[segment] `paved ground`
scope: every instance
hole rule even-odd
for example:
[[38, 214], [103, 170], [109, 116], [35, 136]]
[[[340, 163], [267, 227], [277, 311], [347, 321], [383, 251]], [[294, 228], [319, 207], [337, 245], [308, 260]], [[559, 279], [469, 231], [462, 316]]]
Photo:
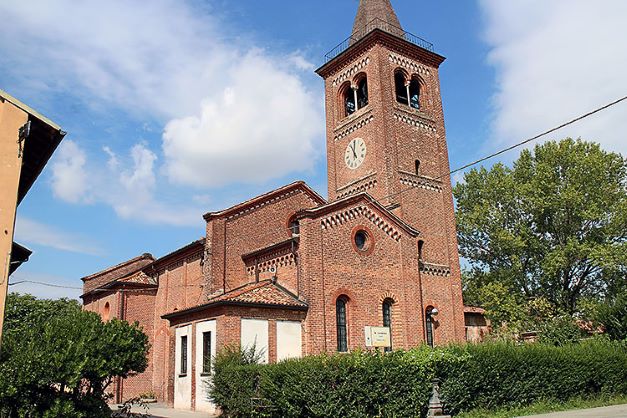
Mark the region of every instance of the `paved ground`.
[[[524, 418], [627, 418], [627, 404], [623, 405], [582, 410], [578, 410], [559, 412], [548, 414], [529, 416]], [[213, 418], [218, 416], [205, 413], [176, 410], [160, 404], [151, 404], [148, 413], [150, 418]], [[132, 411], [143, 413], [143, 409], [137, 408]]]
[[627, 418], [627, 404], [614, 406], [589, 409], [559, 412], [548, 414], [529, 416], [524, 418]]
[[[177, 410], [168, 407], [164, 405], [158, 404], [149, 404], [148, 417], [153, 418], [213, 418], [219, 415], [212, 415], [207, 413]], [[147, 412], [142, 408], [134, 407], [132, 412], [143, 413]], [[112, 406], [113, 410], [117, 409], [117, 406]]]

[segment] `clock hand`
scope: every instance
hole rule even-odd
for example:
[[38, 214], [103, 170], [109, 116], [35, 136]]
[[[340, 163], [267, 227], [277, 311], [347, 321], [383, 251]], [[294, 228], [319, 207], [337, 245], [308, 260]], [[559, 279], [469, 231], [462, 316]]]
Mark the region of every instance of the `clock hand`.
[[355, 148], [355, 144], [353, 143], [351, 143], [351, 147], [354, 157], [357, 158], [357, 156]]

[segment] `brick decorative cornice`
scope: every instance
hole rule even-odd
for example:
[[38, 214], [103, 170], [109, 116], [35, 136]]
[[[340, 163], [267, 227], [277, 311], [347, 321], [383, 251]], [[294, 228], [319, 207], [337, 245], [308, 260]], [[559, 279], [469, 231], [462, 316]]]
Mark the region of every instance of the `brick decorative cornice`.
[[343, 224], [348, 221], [353, 220], [359, 217], [364, 217], [372, 222], [372, 224], [384, 232], [394, 240], [399, 241], [401, 237], [401, 232], [385, 219], [370, 208], [364, 205], [360, 205], [333, 214], [324, 218], [320, 222], [323, 230], [330, 229]]
[[435, 264], [421, 261], [419, 263], [419, 268], [420, 272], [429, 275], [445, 277], [450, 277], [451, 271], [448, 266]]
[[358, 130], [364, 126], [370, 123], [374, 120], [374, 117], [371, 110], [369, 110], [362, 114], [353, 114], [357, 116], [353, 119], [350, 117], [334, 130], [334, 140], [336, 141], [340, 140]]
[[441, 181], [433, 179], [428, 177], [417, 175], [416, 174], [399, 170], [400, 179], [400, 183], [406, 185], [433, 191], [441, 193], [443, 189]]
[[255, 274], [255, 266], [257, 266], [257, 271], [260, 273], [267, 271], [272, 267], [284, 267], [295, 264], [295, 252], [298, 247], [298, 238], [293, 238], [250, 253], [242, 255], [242, 259], [245, 263], [247, 272], [250, 276]]
[[400, 121], [409, 125], [429, 132], [436, 133], [436, 127], [434, 121], [429, 118], [425, 115], [420, 112], [420, 111], [408, 109], [403, 109], [399, 107], [395, 107], [394, 112], [394, 118], [399, 121]]
[[249, 276], [254, 276], [256, 272], [263, 273], [268, 271], [272, 268], [281, 268], [295, 265], [296, 261], [295, 254], [290, 252], [285, 254], [267, 254], [261, 257], [257, 261], [256, 265], [253, 260], [249, 260], [246, 264], [246, 271]]
[[223, 218], [231, 220], [256, 210], [260, 208], [277, 202], [300, 193], [304, 193], [311, 202], [316, 206], [322, 205], [326, 203], [325, 199], [304, 183], [305, 182], [299, 181], [274, 190], [219, 212], [211, 212], [204, 215], [204, 219], [208, 222], [216, 218]]
[[377, 186], [376, 171], [370, 174], [347, 184], [345, 186], [338, 188], [337, 193], [340, 199], [354, 194], [361, 193], [373, 188]]
[[389, 61], [409, 71], [410, 73], [419, 74], [423, 76], [431, 76], [431, 70], [427, 67], [421, 64], [406, 57], [393, 53], [389, 53]]
[[339, 75], [333, 79], [332, 83], [333, 87], [337, 87], [347, 80], [351, 79], [352, 77], [356, 75], [364, 69], [370, 62], [370, 57], [366, 56], [347, 68], [341, 71]]
[[418, 236], [420, 232], [397, 216], [375, 199], [367, 193], [363, 192], [345, 197], [331, 202], [325, 205], [310, 209], [302, 210], [297, 213], [297, 219], [303, 219], [307, 218], [314, 219], [322, 219], [325, 217], [331, 217], [335, 214], [345, 212], [352, 208], [363, 206], [376, 215], [377, 218], [386, 219], [386, 223], [393, 224], [397, 228], [406, 232], [409, 236], [414, 237]]

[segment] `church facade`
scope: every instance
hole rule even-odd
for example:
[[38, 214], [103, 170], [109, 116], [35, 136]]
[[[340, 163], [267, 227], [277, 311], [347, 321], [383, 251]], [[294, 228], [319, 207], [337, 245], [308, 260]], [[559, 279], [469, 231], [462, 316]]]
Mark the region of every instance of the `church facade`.
[[224, 210], [205, 214], [206, 236], [157, 260], [148, 253], [84, 278], [84, 309], [100, 313], [104, 319], [116, 318], [139, 322], [151, 341], [149, 368], [144, 373], [116, 383], [113, 389], [115, 401], [149, 393], [177, 408], [213, 411], [205, 388], [211, 377], [211, 359], [224, 345], [256, 346], [267, 363], [324, 352], [345, 352], [366, 346], [366, 326], [388, 327], [392, 349], [465, 340], [464, 311], [449, 164], [438, 72], [444, 58], [434, 52], [430, 44], [403, 31], [389, 0], [361, 0], [351, 37], [328, 55], [326, 63], [316, 71], [324, 79], [326, 98], [328, 181], [328, 200], [302, 182], [295, 182]]

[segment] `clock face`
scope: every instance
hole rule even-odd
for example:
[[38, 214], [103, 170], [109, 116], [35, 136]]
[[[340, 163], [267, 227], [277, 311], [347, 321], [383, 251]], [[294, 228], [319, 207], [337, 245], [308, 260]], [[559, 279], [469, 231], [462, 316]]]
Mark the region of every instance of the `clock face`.
[[366, 145], [363, 139], [359, 138], [354, 138], [348, 145], [345, 152], [345, 163], [348, 168], [352, 169], [356, 169], [362, 164], [365, 159], [367, 151]]

